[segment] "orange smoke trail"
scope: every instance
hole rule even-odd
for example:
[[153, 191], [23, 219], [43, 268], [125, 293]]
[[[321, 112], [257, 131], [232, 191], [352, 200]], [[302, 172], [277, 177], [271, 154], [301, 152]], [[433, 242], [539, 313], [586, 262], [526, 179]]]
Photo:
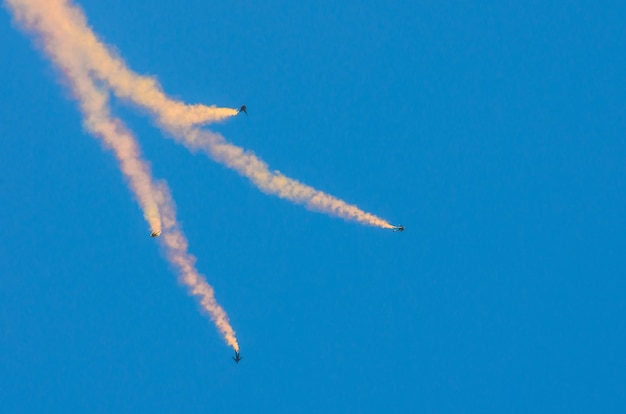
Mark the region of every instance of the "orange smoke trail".
[[[72, 48], [63, 42], [66, 25], [61, 24], [57, 32], [43, 30], [45, 24], [36, 11], [37, 1], [29, 1], [7, 0], [7, 3], [14, 12], [16, 19], [27, 29], [40, 35], [46, 53], [61, 70], [73, 93], [78, 101], [84, 116], [86, 128], [103, 141], [105, 145], [113, 149], [120, 163], [121, 169], [127, 178], [153, 231], [163, 232], [163, 242], [168, 259], [176, 269], [182, 283], [186, 285], [192, 295], [199, 297], [202, 308], [207, 311], [228, 344], [238, 352], [239, 346], [233, 329], [223, 308], [216, 302], [213, 289], [198, 272], [195, 267], [196, 258], [187, 252], [187, 241], [176, 220], [175, 209], [169, 190], [165, 183], [154, 184], [148, 165], [141, 159], [140, 151], [135, 139], [119, 119], [112, 118], [109, 111], [107, 94], [98, 88], [90, 76], [81, 59]], [[54, 8], [46, 10], [54, 13]]]
[[237, 114], [235, 109], [201, 105], [188, 105], [171, 99], [165, 95], [155, 79], [137, 74], [128, 69], [123, 60], [98, 40], [88, 25], [82, 11], [67, 0], [24, 0], [23, 2], [38, 4], [37, 11], [42, 31], [53, 36], [62, 36], [64, 44], [71, 45], [73, 53], [78, 54], [93, 75], [107, 83], [118, 97], [129, 100], [152, 113], [160, 126], [190, 149], [201, 149], [215, 160], [235, 170], [252, 181], [262, 191], [304, 205], [313, 210], [370, 225], [385, 228], [395, 227], [385, 220], [314, 188], [287, 177], [276, 171], [270, 171], [266, 163], [250, 152], [227, 142], [222, 136], [199, 130], [192, 126], [218, 121]]

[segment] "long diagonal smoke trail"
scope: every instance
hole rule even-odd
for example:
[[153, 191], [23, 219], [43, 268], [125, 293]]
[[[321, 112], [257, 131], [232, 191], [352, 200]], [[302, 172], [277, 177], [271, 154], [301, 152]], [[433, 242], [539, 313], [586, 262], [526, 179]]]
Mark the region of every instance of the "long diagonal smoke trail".
[[175, 268], [181, 280], [188, 288], [191, 294], [198, 297], [202, 308], [207, 311], [228, 344], [238, 352], [239, 346], [233, 329], [223, 308], [216, 302], [213, 289], [198, 272], [195, 267], [196, 258], [187, 252], [187, 241], [176, 220], [175, 209], [169, 190], [165, 183], [155, 183], [151, 176], [150, 170], [146, 163], [142, 160], [137, 142], [120, 120], [112, 117], [109, 110], [107, 94], [96, 85], [79, 54], [63, 41], [67, 26], [63, 26], [53, 33], [42, 30], [40, 15], [36, 12], [40, 2], [30, 1], [6, 0], [9, 7], [14, 13], [17, 21], [27, 29], [39, 35], [45, 51], [61, 71], [65, 79], [79, 103], [83, 115], [86, 128], [106, 145], [114, 151], [123, 172], [144, 213], [152, 231], [159, 232], [163, 231], [163, 241], [167, 258]]
[[395, 227], [383, 219], [362, 210], [357, 207], [284, 175], [277, 171], [271, 171], [266, 163], [252, 153], [230, 143], [221, 135], [198, 129], [198, 125], [219, 121], [237, 114], [236, 109], [211, 107], [203, 105], [189, 105], [173, 100], [166, 96], [155, 79], [137, 74], [130, 70], [121, 59], [100, 41], [89, 27], [82, 11], [68, 0], [6, 0], [12, 3], [28, 3], [34, 5], [39, 30], [49, 36], [61, 38], [64, 45], [81, 58], [93, 75], [109, 85], [116, 96], [130, 101], [152, 113], [158, 124], [177, 140], [192, 150], [201, 150], [217, 161], [235, 170], [240, 174], [248, 178], [262, 191], [304, 205], [313, 210], [370, 225], [386, 228]]
[[208, 313], [225, 340], [235, 351], [239, 353], [239, 347], [234, 330], [230, 324], [228, 317], [225, 311], [217, 302], [214, 296], [214, 291], [202, 275], [198, 273], [195, 267], [196, 258], [187, 251], [188, 243], [176, 219], [175, 208], [169, 190], [161, 184], [161, 193], [162, 197], [160, 201], [161, 210], [164, 226], [163, 238], [167, 257], [176, 269], [183, 284], [187, 286], [191, 294], [199, 298], [201, 306]]
[[[364, 224], [386, 228], [393, 228], [394, 226], [382, 219], [370, 213], [365, 212], [357, 207], [284, 175], [277, 171], [270, 171], [267, 164], [252, 153], [232, 144], [227, 142], [222, 135], [195, 128], [191, 128], [178, 133], [177, 137], [183, 136], [184, 145], [193, 150], [199, 149], [205, 152], [215, 160], [224, 164], [251, 180], [257, 187], [263, 191], [297, 203], [305, 205], [312, 210], [318, 211], [337, 216], [345, 219], [354, 220]], [[170, 130], [176, 134], [175, 129]]]

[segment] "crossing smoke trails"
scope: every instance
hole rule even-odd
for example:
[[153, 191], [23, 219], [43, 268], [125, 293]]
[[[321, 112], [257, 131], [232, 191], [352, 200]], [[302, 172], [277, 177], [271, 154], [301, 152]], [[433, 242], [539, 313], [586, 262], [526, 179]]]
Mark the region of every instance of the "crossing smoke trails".
[[176, 268], [181, 280], [194, 296], [199, 296], [201, 305], [209, 314], [228, 344], [238, 351], [239, 347], [233, 330], [224, 311], [215, 300], [213, 290], [195, 268], [195, 258], [187, 252], [187, 241], [176, 220], [174, 204], [165, 183], [155, 183], [146, 163], [142, 160], [137, 142], [120, 120], [111, 117], [108, 107], [108, 96], [103, 89], [105, 84], [118, 98], [127, 100], [148, 111], [154, 118], [159, 126], [190, 150], [201, 150], [212, 158], [251, 180], [260, 190], [306, 206], [313, 210], [369, 225], [390, 229], [395, 226], [382, 219], [357, 207], [270, 169], [267, 164], [251, 152], [227, 142], [224, 136], [198, 128], [202, 125], [223, 120], [239, 113], [236, 109], [197, 104], [192, 106], [167, 97], [154, 78], [139, 75], [131, 71], [120, 58], [101, 42], [91, 30], [82, 11], [69, 0], [4, 0], [16, 20], [23, 28], [35, 34], [49, 57], [60, 69], [79, 103], [85, 119], [86, 128], [116, 153], [121, 169], [138, 201], [152, 232], [163, 232], [162, 238], [168, 260]]
[[207, 311], [228, 344], [238, 352], [239, 348], [234, 331], [223, 308], [216, 302], [212, 288], [193, 266], [197, 259], [187, 252], [187, 241], [176, 220], [175, 209], [169, 190], [165, 183], [154, 183], [150, 177], [150, 170], [140, 157], [140, 151], [133, 136], [124, 126], [120, 120], [111, 118], [107, 105], [107, 96], [95, 86], [90, 78], [79, 72], [72, 72], [72, 89], [79, 102], [85, 118], [85, 125], [93, 134], [99, 137], [116, 152], [122, 168], [142, 206], [146, 205], [154, 209], [159, 225], [159, 232], [164, 231], [163, 238], [167, 257], [177, 271], [182, 282], [188, 287], [191, 294], [198, 297], [202, 308]]
[[[108, 96], [89, 75], [81, 58], [62, 42], [63, 36], [55, 36], [40, 29], [39, 25], [44, 21], [30, 8], [41, 2], [6, 0], [8, 4], [14, 12], [16, 19], [28, 29], [40, 34], [45, 51], [62, 72], [67, 83], [78, 101], [84, 117], [85, 127], [115, 153], [123, 173], [128, 180], [131, 189], [135, 195], [153, 232], [161, 233], [167, 258], [176, 270], [182, 283], [187, 286], [191, 294], [198, 297], [202, 308], [208, 313], [225, 340], [236, 352], [240, 350], [234, 331], [223, 308], [216, 302], [213, 289], [195, 267], [196, 258], [187, 252], [187, 241], [176, 219], [175, 209], [167, 184], [154, 182], [148, 166], [141, 158], [140, 150], [135, 139], [119, 119], [111, 117], [108, 105]], [[58, 34], [63, 35], [63, 26]], [[46, 5], [54, 5], [52, 0]]]
[[270, 170], [267, 164], [252, 153], [227, 142], [222, 135], [199, 129], [195, 126], [219, 121], [238, 114], [237, 109], [200, 105], [188, 105], [171, 99], [165, 95], [155, 79], [133, 73], [125, 64], [122, 59], [118, 57], [98, 39], [88, 26], [84, 14], [67, 0], [5, 0], [10, 3], [36, 5], [29, 14], [33, 20], [29, 27], [36, 25], [36, 30], [44, 36], [57, 38], [62, 48], [69, 48], [71, 53], [78, 54], [84, 65], [94, 76], [106, 83], [117, 97], [130, 101], [151, 113], [159, 125], [178, 141], [191, 150], [201, 150], [215, 160], [235, 170], [252, 181], [262, 191], [304, 205], [313, 210], [370, 225], [389, 229], [395, 227], [386, 221], [332, 196], [285, 176], [279, 172]]

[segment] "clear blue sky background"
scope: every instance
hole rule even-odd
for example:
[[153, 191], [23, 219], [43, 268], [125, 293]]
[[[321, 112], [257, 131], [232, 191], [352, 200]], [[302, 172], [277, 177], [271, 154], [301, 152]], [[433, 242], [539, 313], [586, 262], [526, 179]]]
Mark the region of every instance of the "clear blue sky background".
[[383, 413], [626, 412], [625, 246], [626, 170], [626, 3], [619, 1], [523, 2], [375, 1], [304, 1], [226, 2], [203, 0], [81, 0], [91, 25], [137, 72], [155, 74], [170, 95], [183, 100], [232, 107], [247, 103], [250, 113], [213, 127], [235, 143], [253, 150], [276, 169], [408, 228], [403, 234], [367, 227], [312, 212], [261, 192], [237, 174], [166, 139], [145, 114], [119, 101], [114, 108], [136, 133], [156, 177], [168, 180], [200, 271], [206, 274], [238, 333], [244, 360], [235, 366], [232, 353], [171, 272], [119, 172], [114, 157], [82, 129], [80, 113], [55, 72], [29, 38], [14, 28], [5, 9], [0, 17], [0, 412], [128, 413], [161, 412]]

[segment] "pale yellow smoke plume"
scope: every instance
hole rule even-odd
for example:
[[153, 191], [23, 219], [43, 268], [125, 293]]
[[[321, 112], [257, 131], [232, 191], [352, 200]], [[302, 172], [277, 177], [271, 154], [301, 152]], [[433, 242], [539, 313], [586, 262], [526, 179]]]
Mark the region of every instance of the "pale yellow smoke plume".
[[150, 216], [158, 220], [158, 228], [153, 226], [152, 231], [161, 232], [167, 258], [175, 268], [181, 282], [188, 287], [190, 294], [198, 297], [202, 309], [207, 312], [226, 341], [235, 351], [239, 352], [239, 346], [233, 329], [224, 310], [216, 301], [213, 289], [195, 267], [196, 258], [188, 252], [188, 243], [176, 219], [175, 208], [168, 189], [165, 183], [155, 184], [150, 176], [150, 170], [141, 159], [136, 141], [119, 120], [110, 117], [106, 95], [97, 88], [87, 76], [82, 76], [75, 72], [68, 72], [72, 77], [71, 81], [85, 117], [86, 126], [94, 134], [103, 138], [107, 144], [112, 147], [118, 156], [122, 169], [129, 178], [129, 182], [138, 199], [148, 201], [140, 205], [150, 207]]
[[161, 217], [157, 203], [153, 195], [153, 186], [149, 168], [145, 162], [140, 158], [140, 152], [136, 142], [132, 135], [118, 119], [113, 119], [109, 116], [106, 95], [87, 83], [75, 82], [75, 94], [79, 97], [81, 107], [85, 118], [85, 125], [90, 132], [101, 138], [105, 145], [113, 149], [119, 162], [121, 170], [127, 179], [132, 191], [137, 199], [145, 217], [149, 224], [151, 233], [161, 233], [162, 229]]
[[[196, 258], [187, 252], [187, 241], [176, 220], [174, 204], [165, 183], [156, 184], [152, 178], [149, 167], [142, 159], [137, 142], [121, 121], [111, 116], [108, 104], [108, 96], [92, 79], [80, 55], [72, 45], [64, 42], [68, 27], [63, 20], [58, 21], [59, 27], [55, 30], [43, 30], [44, 22], [36, 8], [41, 2], [28, 0], [7, 0], [7, 4], [14, 13], [17, 21], [27, 29], [35, 33], [47, 54], [64, 75], [64, 79], [78, 101], [83, 114], [86, 128], [114, 151], [119, 161], [121, 169], [129, 182], [131, 189], [137, 198], [153, 232], [161, 233], [167, 258], [175, 268], [182, 283], [187, 286], [191, 294], [198, 297], [202, 308], [209, 314], [228, 344], [239, 352], [239, 347], [233, 329], [223, 308], [216, 302], [213, 289], [195, 267]], [[48, 7], [49, 16], [55, 16], [56, 9]], [[48, 6], [55, 4], [54, 0], [44, 2]]]
[[183, 131], [177, 133], [184, 138], [184, 145], [193, 150], [200, 149], [208, 154], [215, 160], [226, 165], [249, 179], [261, 190], [306, 206], [311, 209], [369, 225], [390, 229], [395, 226], [382, 219], [370, 213], [365, 212], [355, 206], [284, 175], [278, 171], [270, 171], [267, 164], [252, 153], [227, 142], [222, 135], [194, 128]]
[[73, 53], [80, 59], [86, 68], [108, 83], [118, 97], [128, 99], [153, 113], [158, 121], [172, 125], [187, 126], [219, 121], [231, 116], [237, 115], [238, 111], [232, 108], [221, 108], [199, 104], [187, 104], [173, 100], [165, 95], [155, 78], [139, 75], [129, 70], [122, 59], [100, 41], [89, 27], [83, 12], [69, 0], [5, 0], [15, 11], [17, 17], [27, 22], [30, 27], [35, 26], [40, 34], [47, 37], [60, 38], [67, 53]]
[[201, 307], [207, 312], [229, 346], [239, 353], [239, 347], [234, 330], [230, 324], [228, 317], [225, 311], [217, 302], [214, 296], [214, 290], [198, 272], [195, 267], [196, 258], [187, 252], [188, 243], [176, 219], [174, 204], [171, 198], [170, 192], [163, 183], [160, 187], [160, 204], [164, 225], [163, 242], [168, 260], [176, 268], [180, 281], [188, 287], [190, 293], [199, 298]]
[[[58, 37], [39, 36], [39, 40], [47, 53], [63, 74], [73, 93], [78, 100], [84, 116], [85, 127], [92, 133], [101, 139], [104, 145], [113, 150], [119, 162], [120, 168], [129, 183], [131, 189], [137, 199], [152, 232], [160, 233], [162, 225], [158, 206], [153, 194], [152, 180], [148, 166], [141, 158], [140, 151], [133, 136], [118, 119], [113, 119], [110, 115], [108, 107], [108, 95], [93, 84], [79, 58], [71, 49], [64, 46]], [[37, 20], [31, 13], [30, 3], [10, 0], [6, 2], [15, 10], [15, 14], [18, 21], [24, 24], [27, 29], [38, 32], [36, 24]], [[62, 25], [59, 30], [64, 30]]]
[[78, 54], [89, 71], [109, 85], [118, 97], [129, 100], [152, 113], [163, 128], [190, 148], [200, 148], [217, 161], [222, 163], [248, 178], [263, 191], [306, 206], [311, 209], [369, 225], [385, 228], [394, 228], [387, 221], [339, 199], [288, 177], [276, 171], [270, 171], [266, 163], [250, 152], [229, 143], [220, 135], [202, 131], [192, 126], [217, 121], [238, 114], [235, 109], [201, 105], [188, 105], [171, 99], [164, 94], [155, 79], [137, 74], [128, 69], [124, 62], [98, 39], [88, 26], [82, 11], [66, 0], [8, 0], [13, 2], [37, 5], [34, 13], [37, 17], [39, 29], [53, 37], [60, 37], [65, 46], [71, 48], [71, 53]]

